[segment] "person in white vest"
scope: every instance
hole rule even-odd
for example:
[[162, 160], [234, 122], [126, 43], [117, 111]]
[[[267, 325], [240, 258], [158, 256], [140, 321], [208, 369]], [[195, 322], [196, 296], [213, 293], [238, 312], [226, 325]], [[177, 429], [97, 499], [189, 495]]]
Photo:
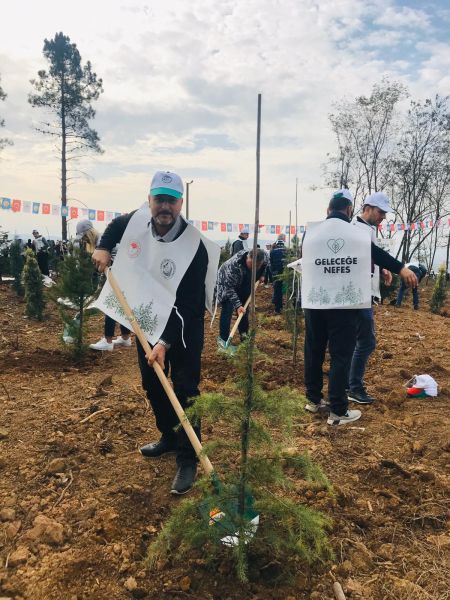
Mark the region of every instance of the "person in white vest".
[[239, 234], [238, 238], [232, 243], [231, 252], [231, 256], [233, 256], [239, 252], [243, 250], [248, 251], [249, 249], [248, 245], [249, 231], [248, 227], [243, 227]]
[[[343, 189], [334, 193], [329, 203], [327, 219], [323, 222], [308, 224], [302, 250], [302, 304], [305, 316], [305, 358], [304, 363], [307, 404], [304, 408], [314, 413], [323, 408], [329, 408], [328, 425], [342, 425], [355, 421], [361, 417], [360, 410], [349, 410], [346, 390], [351, 362], [356, 342], [357, 310], [371, 307], [371, 261], [386, 269], [391, 265], [391, 257], [372, 242], [369, 227], [364, 230], [350, 224], [353, 211], [353, 199], [349, 190]], [[327, 344], [330, 356], [330, 363], [328, 388], [329, 402], [328, 407], [323, 398], [323, 365]], [[412, 286], [417, 285], [416, 275], [399, 263], [392, 271], [399, 273], [403, 281]]]
[[[350, 400], [360, 404], [370, 404], [374, 402], [375, 398], [367, 393], [364, 381], [364, 375], [369, 358], [376, 346], [375, 328], [373, 306], [369, 308], [359, 309], [357, 316], [357, 338], [349, 375], [348, 396]], [[388, 197], [382, 192], [374, 192], [365, 198], [361, 213], [351, 221], [354, 225], [370, 231], [372, 242], [377, 244], [376, 232], [378, 227], [385, 218], [388, 212], [393, 212], [390, 206]], [[380, 286], [380, 268], [372, 263], [372, 297], [374, 301], [381, 299]], [[388, 286], [392, 281], [392, 270], [404, 266], [394, 258], [390, 257], [392, 262], [388, 269], [381, 269], [381, 275]]]
[[[220, 248], [205, 238], [180, 215], [183, 202], [183, 181], [176, 173], [158, 171], [152, 179], [148, 201], [138, 210], [114, 219], [106, 229], [93, 256], [93, 262], [101, 272], [110, 264], [112, 248], [120, 242], [119, 249], [112, 268], [140, 325], [154, 349], [148, 357], [137, 340], [138, 357], [143, 386], [153, 409], [157, 427], [161, 434], [159, 441], [145, 445], [139, 450], [144, 457], [152, 458], [176, 452], [177, 471], [171, 487], [171, 494], [184, 494], [191, 489], [196, 476], [197, 460], [195, 453], [172, 407], [151, 365], [156, 361], [168, 372], [169, 368], [175, 392], [183, 407], [188, 407], [199, 393], [201, 359], [204, 337], [204, 317], [205, 303], [211, 311], [214, 285], [216, 279]], [[123, 325], [130, 326], [107, 281], [95, 306]], [[200, 422], [194, 428], [200, 438]]]

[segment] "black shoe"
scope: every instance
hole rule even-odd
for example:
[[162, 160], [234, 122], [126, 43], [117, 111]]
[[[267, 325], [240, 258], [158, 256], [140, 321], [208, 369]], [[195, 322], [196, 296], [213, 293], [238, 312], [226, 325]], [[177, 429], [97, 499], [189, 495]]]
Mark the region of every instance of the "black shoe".
[[196, 477], [197, 467], [197, 463], [187, 463], [179, 466], [171, 487], [171, 494], [176, 495], [181, 495], [186, 493], [191, 490]]
[[174, 453], [176, 450], [176, 439], [174, 438], [172, 439], [162, 436], [158, 442], [148, 444], [140, 448], [140, 453], [145, 457], [150, 458], [154, 458], [170, 453]]
[[419, 310], [419, 305], [414, 305], [414, 310]]
[[347, 394], [348, 395], [348, 399], [359, 404], [372, 404], [375, 400], [375, 398], [371, 396], [364, 390], [358, 392], [358, 391], [354, 392], [354, 391], [349, 390]]

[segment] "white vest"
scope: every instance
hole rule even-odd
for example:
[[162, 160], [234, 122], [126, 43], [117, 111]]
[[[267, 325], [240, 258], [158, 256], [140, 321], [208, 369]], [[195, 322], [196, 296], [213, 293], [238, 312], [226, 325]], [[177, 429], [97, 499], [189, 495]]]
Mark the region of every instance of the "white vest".
[[[175, 304], [177, 290], [198, 249], [200, 242], [203, 242], [208, 253], [208, 269], [205, 281], [206, 308], [211, 312], [220, 251], [220, 247], [201, 235], [199, 231], [188, 223], [182, 234], [172, 242], [159, 242], [154, 237], [149, 223], [151, 216], [149, 207], [146, 202], [131, 218], [122, 237], [112, 270], [117, 279], [126, 298], [149, 342], [154, 345], [163, 333]], [[99, 297], [92, 305], [126, 327], [132, 329], [110, 285], [106, 282]]]
[[[380, 284], [380, 268], [376, 265], [374, 265], [374, 270], [372, 274], [371, 284], [372, 292], [372, 296], [375, 298], [381, 299]], [[361, 222], [357, 220], [357, 216], [352, 220], [352, 224], [362, 229], [368, 229], [371, 233], [371, 241], [379, 246], [378, 240], [374, 226], [372, 226], [365, 222]]]
[[302, 254], [302, 307], [312, 309], [355, 309], [371, 307], [371, 238], [369, 229], [364, 230], [352, 226], [348, 223], [338, 218], [331, 218], [319, 223], [308, 223], [307, 228], [307, 233], [304, 239]]

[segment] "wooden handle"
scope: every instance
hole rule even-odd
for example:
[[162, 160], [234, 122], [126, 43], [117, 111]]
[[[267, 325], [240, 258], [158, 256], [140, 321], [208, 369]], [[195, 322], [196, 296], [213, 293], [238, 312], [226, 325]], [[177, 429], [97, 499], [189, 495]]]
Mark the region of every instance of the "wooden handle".
[[[242, 313], [238, 316], [227, 341], [228, 346], [231, 342], [235, 334], [240, 322], [244, 316], [245, 312], [243, 313]], [[250, 295], [245, 303], [243, 307], [246, 311], [251, 300], [251, 295]], [[255, 292], [259, 284], [259, 280], [258, 280], [255, 285]]]
[[[159, 364], [155, 360], [153, 367], [190, 441], [203, 468], [207, 475], [212, 474], [214, 470], [209, 458], [204, 454], [202, 445], [197, 436], [163, 370]], [[127, 317], [134, 332], [138, 338], [147, 356], [151, 355], [152, 349], [136, 319], [110, 268], [108, 268], [106, 272], [108, 280], [117, 298]]]

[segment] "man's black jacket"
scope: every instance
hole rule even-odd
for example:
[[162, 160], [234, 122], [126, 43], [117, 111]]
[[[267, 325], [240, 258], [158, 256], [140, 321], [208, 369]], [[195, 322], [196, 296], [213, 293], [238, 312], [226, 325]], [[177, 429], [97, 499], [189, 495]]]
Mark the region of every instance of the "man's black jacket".
[[[208, 265], [208, 254], [204, 244], [201, 241], [190, 265], [184, 275], [177, 290], [175, 305], [184, 322], [183, 336], [187, 346], [190, 347], [190, 340], [199, 340], [199, 329], [203, 332], [205, 301], [205, 281]], [[115, 245], [119, 243], [128, 224], [135, 211], [119, 216], [110, 223], [101, 237], [98, 248], [111, 252]], [[182, 343], [182, 323], [174, 307], [161, 337], [166, 343], [172, 344]], [[188, 225], [184, 222], [177, 237], [178, 238]]]

